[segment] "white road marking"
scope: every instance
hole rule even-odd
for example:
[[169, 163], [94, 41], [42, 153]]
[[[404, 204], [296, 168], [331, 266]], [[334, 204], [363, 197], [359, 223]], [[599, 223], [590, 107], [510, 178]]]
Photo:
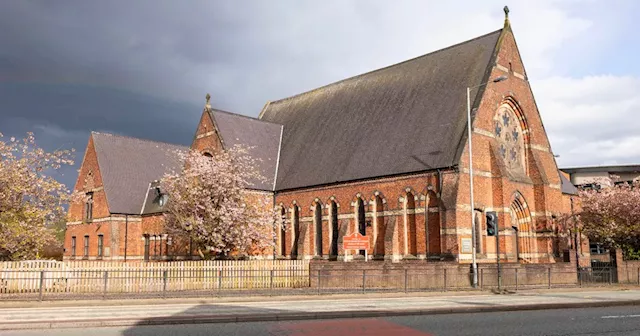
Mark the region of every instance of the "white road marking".
[[600, 318], [607, 319], [624, 318], [633, 318], [640, 317], [640, 315], [620, 315], [616, 316], [603, 316]]

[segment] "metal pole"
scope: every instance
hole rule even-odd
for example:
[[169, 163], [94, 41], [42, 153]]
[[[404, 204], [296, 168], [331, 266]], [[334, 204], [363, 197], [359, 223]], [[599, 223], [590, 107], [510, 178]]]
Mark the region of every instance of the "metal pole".
[[274, 274], [274, 270], [270, 270], [270, 289], [272, 292], [273, 288], [273, 282]]
[[167, 270], [163, 270], [163, 297], [167, 296], [166, 295], [167, 284], [168, 276], [168, 272]]
[[41, 271], [40, 272], [39, 290], [39, 301], [41, 301], [43, 300], [44, 278], [45, 271], [43, 270]]
[[477, 267], [476, 256], [476, 234], [474, 210], [474, 194], [473, 171], [472, 146], [471, 115], [470, 90], [469, 86], [467, 87], [467, 108], [468, 138], [469, 160], [469, 170], [470, 192], [470, 214], [471, 218], [472, 240], [472, 258], [473, 280], [473, 287], [477, 289], [478, 281]]
[[502, 281], [501, 268], [500, 259], [499, 238], [499, 233], [500, 229], [499, 226], [499, 222], [496, 228], [496, 237], [495, 235], [496, 241], [496, 252], [497, 270], [498, 286], [498, 290], [501, 290]]
[[447, 270], [448, 269], [444, 268], [443, 277], [443, 288], [446, 293], [447, 290]]
[[362, 293], [364, 294], [366, 290], [366, 270], [363, 270], [362, 279], [362, 286], [363, 284], [362, 289], [363, 287]]
[[571, 220], [572, 219], [574, 235], [574, 239], [573, 246], [575, 251], [576, 263], [576, 268], [580, 270], [579, 258], [580, 260], [578, 249], [578, 241], [577, 236], [578, 238], [577, 227], [574, 212], [574, 200], [572, 195], [570, 198]]
[[108, 280], [108, 271], [104, 271], [103, 277], [104, 281], [103, 288], [103, 299], [106, 299], [107, 292]]
[[[408, 271], [406, 268], [404, 271], [404, 289], [405, 293], [407, 293], [408, 287]], [[640, 273], [640, 269], [639, 267], [639, 271]]]

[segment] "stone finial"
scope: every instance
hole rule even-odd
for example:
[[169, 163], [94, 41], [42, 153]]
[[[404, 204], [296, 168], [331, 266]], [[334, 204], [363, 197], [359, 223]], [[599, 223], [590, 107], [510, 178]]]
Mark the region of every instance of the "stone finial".
[[510, 25], [509, 18], [509, 14], [510, 10], [509, 10], [508, 6], [504, 6], [503, 10], [505, 14], [505, 24], [504, 22], [505, 27]]
[[211, 108], [210, 101], [211, 96], [210, 95], [208, 92], [205, 97], [206, 101], [205, 107], [206, 106], [207, 108]]

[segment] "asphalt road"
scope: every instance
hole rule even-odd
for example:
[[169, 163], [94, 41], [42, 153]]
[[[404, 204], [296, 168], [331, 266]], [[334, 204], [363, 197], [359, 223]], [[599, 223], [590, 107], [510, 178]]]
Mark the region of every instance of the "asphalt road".
[[308, 321], [266, 322], [207, 324], [168, 325], [103, 328], [81, 328], [67, 329], [0, 331], [1, 336], [67, 335], [72, 336], [81, 335], [109, 336], [113, 335], [134, 336], [160, 336], [231, 335], [246, 336], [259, 335], [272, 336], [276, 335], [351, 336], [363, 335], [376, 336], [475, 335], [515, 336], [520, 335], [584, 335], [635, 336], [640, 335], [640, 306], [627, 306], [623, 307], [542, 310], [507, 312], [411, 316], [383, 318], [318, 320]]

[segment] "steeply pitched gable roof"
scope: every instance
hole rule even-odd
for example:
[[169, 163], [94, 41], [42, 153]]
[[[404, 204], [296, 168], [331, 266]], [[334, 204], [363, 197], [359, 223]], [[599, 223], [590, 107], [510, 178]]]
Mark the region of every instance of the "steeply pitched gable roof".
[[[262, 112], [260, 119], [284, 125], [284, 129], [276, 189], [280, 190], [428, 170], [453, 166], [458, 159], [466, 123], [466, 87], [481, 84], [492, 60], [502, 29], [487, 35], [391, 66], [351, 78], [292, 97], [269, 103]], [[480, 90], [474, 90], [472, 101]]]
[[179, 169], [180, 161], [174, 153], [177, 149], [187, 151], [188, 147], [104, 133], [91, 132], [98, 160], [99, 167], [110, 212], [121, 214], [140, 214], [145, 197], [148, 191], [150, 182], [161, 178], [165, 173], [175, 169]]
[[219, 110], [209, 109], [213, 121], [220, 134], [224, 146], [228, 149], [236, 145], [243, 145], [249, 147], [249, 154], [253, 159], [258, 160], [257, 167], [265, 179], [265, 181], [255, 180], [250, 182], [250, 188], [261, 190], [274, 190], [274, 184], [281, 138], [282, 126], [280, 125], [245, 116]]

